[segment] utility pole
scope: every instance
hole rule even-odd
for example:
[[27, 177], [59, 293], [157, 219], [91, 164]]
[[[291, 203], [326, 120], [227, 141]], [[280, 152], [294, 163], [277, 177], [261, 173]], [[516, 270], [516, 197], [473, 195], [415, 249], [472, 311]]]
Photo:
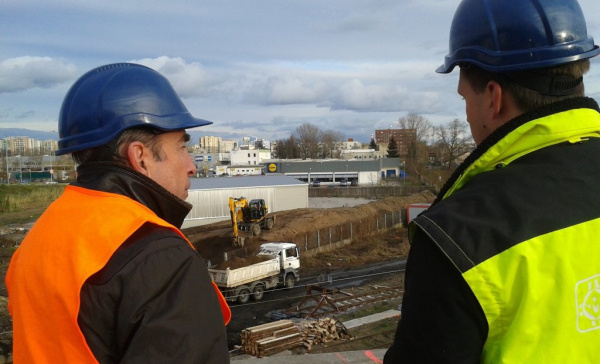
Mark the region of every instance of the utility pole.
[[6, 163], [6, 172], [7, 184], [10, 184], [9, 175], [8, 158], [8, 144], [5, 144]]

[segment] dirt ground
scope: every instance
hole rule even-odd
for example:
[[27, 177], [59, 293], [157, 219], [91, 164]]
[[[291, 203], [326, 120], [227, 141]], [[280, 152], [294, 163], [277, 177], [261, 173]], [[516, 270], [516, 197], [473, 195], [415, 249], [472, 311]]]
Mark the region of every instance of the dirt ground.
[[[385, 212], [394, 212], [405, 208], [409, 204], [414, 203], [431, 202], [435, 199], [435, 195], [427, 190], [420, 193], [408, 196], [395, 196], [352, 207], [330, 208], [307, 208], [282, 211], [273, 214], [276, 219], [275, 227], [271, 231], [263, 230], [259, 237], [246, 237], [244, 247], [245, 251], [250, 255], [257, 250], [259, 245], [266, 242], [275, 242], [290, 241], [298, 234], [340, 225], [348, 221], [353, 221], [363, 218], [369, 218]], [[229, 220], [218, 223], [190, 228], [183, 230], [184, 233], [204, 258], [214, 263], [222, 262], [224, 253], [234, 256], [238, 255], [241, 248], [233, 247], [231, 240], [232, 229]], [[357, 259], [356, 264], [361, 265], [360, 259]]]
[[[233, 247], [231, 239], [231, 225], [229, 221], [182, 230], [203, 257], [216, 263], [222, 262], [224, 253], [238, 255], [242, 249], [246, 256], [254, 255], [259, 245], [265, 242], [290, 241], [300, 233], [313, 231], [335, 226], [362, 218], [368, 218], [386, 212], [394, 212], [405, 208], [410, 203], [431, 202], [436, 198], [430, 191], [408, 196], [391, 197], [352, 207], [330, 208], [308, 208], [277, 212], [275, 229], [263, 232], [257, 237], [247, 238], [244, 248]], [[390, 231], [379, 246], [352, 245], [344, 249], [343, 257], [340, 252], [323, 253], [318, 258], [303, 260], [303, 274], [313, 274], [324, 269], [329, 270], [358, 267], [375, 262], [389, 260], [391, 256], [404, 256], [408, 251], [408, 244], [405, 239], [405, 231], [400, 232]], [[3, 235], [1, 241], [4, 247], [0, 246], [0, 303], [0, 330], [10, 332], [11, 323], [6, 304], [6, 288], [4, 284], [4, 277], [12, 249], [25, 235], [23, 231], [12, 231], [12, 233]], [[10, 348], [11, 340], [7, 337], [0, 337], [0, 359]], [[393, 252], [386, 250], [386, 245], [395, 247]], [[370, 249], [370, 253], [365, 253], [366, 249]], [[244, 260], [237, 264], [245, 264]]]

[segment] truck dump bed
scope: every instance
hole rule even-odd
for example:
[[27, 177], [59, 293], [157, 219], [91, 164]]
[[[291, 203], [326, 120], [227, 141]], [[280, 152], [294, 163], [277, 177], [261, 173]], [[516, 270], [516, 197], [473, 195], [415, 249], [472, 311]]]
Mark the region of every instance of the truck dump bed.
[[219, 287], [227, 287], [225, 288], [235, 287], [278, 274], [280, 269], [279, 266], [279, 262], [277, 258], [273, 258], [273, 259], [261, 262], [244, 267], [233, 269], [218, 270], [216, 269], [208, 269], [212, 279]]

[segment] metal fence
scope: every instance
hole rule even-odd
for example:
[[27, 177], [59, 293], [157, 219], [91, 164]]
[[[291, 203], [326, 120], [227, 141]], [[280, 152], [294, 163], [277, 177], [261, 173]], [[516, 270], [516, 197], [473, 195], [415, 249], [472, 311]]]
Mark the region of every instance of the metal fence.
[[[404, 223], [406, 210], [382, 213], [369, 218], [360, 219], [329, 227], [298, 234], [288, 241], [294, 242], [303, 254], [311, 255], [318, 252], [335, 249], [348, 243], [357, 238], [363, 237], [376, 232], [380, 232], [397, 226]], [[256, 253], [249, 247], [245, 247], [227, 253], [228, 260], [236, 257], [242, 258]], [[217, 264], [222, 261], [219, 259], [211, 263]]]
[[434, 186], [429, 187], [417, 186], [410, 186], [396, 185], [394, 186], [372, 186], [324, 187], [313, 187], [309, 188], [309, 197], [342, 197], [361, 198], [374, 199], [383, 198], [391, 196], [405, 196], [421, 192], [424, 190], [429, 190], [435, 194], [437, 192]]
[[335, 245], [341, 242], [348, 242], [353, 239], [362, 237], [381, 230], [391, 228], [403, 222], [405, 211], [397, 211], [384, 213], [368, 218], [359, 219], [335, 226], [298, 234], [292, 240], [302, 251], [307, 252], [312, 250], [331, 249], [335, 248]]

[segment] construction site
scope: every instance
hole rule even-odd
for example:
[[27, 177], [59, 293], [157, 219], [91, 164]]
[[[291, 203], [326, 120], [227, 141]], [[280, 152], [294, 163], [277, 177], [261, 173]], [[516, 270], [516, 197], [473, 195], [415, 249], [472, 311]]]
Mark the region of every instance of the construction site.
[[[338, 207], [313, 207], [282, 211], [265, 215], [274, 220], [269, 229], [262, 229], [258, 235], [251, 229], [239, 233], [243, 238], [243, 244], [234, 244], [232, 222], [226, 221], [184, 229], [184, 233], [206, 261], [210, 271], [216, 269], [232, 272], [257, 263], [256, 256], [262, 245], [270, 243], [286, 243], [285, 250], [291, 257], [278, 258], [288, 261], [293, 258], [298, 261], [299, 275], [292, 280], [283, 279], [275, 262], [276, 272], [270, 277], [245, 282], [231, 298], [232, 320], [227, 328], [229, 345], [233, 355], [267, 356], [285, 350], [297, 350], [315, 352], [322, 350], [325, 341], [349, 341], [351, 336], [336, 318], [344, 311], [353, 312], [371, 305], [381, 305], [389, 300], [387, 307], [397, 307], [401, 300], [402, 274], [380, 274], [370, 279], [364, 279], [340, 289], [326, 284], [332, 273], [346, 271], [406, 258], [409, 248], [404, 223], [408, 204], [431, 203], [436, 196], [428, 190], [408, 196], [394, 196], [371, 201], [351, 202], [333, 198], [322, 206], [340, 206]], [[9, 361], [11, 325], [4, 296], [0, 320], [4, 336], [0, 338], [0, 349]], [[4, 229], [3, 241], [14, 240], [16, 245], [24, 236], [27, 229], [19, 228], [15, 230]], [[276, 330], [262, 326], [262, 332], [285, 338], [273, 340], [267, 336], [268, 345], [260, 344], [261, 338], [252, 335], [262, 325], [275, 325]], [[378, 299], [368, 298], [358, 303], [349, 303], [348, 296], [373, 297], [366, 291], [376, 290]], [[386, 336], [393, 337], [393, 324]], [[323, 325], [328, 327], [329, 334], [323, 334]], [[3, 262], [4, 273], [8, 260], [6, 256]], [[0, 291], [6, 296], [6, 289], [3, 284]], [[268, 280], [275, 283], [272, 287], [267, 285]], [[378, 344], [383, 348], [390, 343]]]
[[[253, 353], [259, 356], [267, 356], [274, 352], [293, 349], [302, 351], [317, 352], [323, 349], [323, 343], [315, 339], [315, 335], [325, 336], [326, 341], [349, 341], [348, 337], [337, 333], [323, 334], [322, 328], [311, 334], [306, 327], [319, 327], [320, 320], [335, 317], [345, 312], [355, 312], [375, 304], [397, 308], [401, 301], [403, 273], [385, 274], [385, 270], [374, 277], [340, 287], [329, 280], [333, 272], [346, 271], [406, 258], [409, 250], [405, 226], [407, 205], [432, 202], [435, 197], [429, 190], [408, 196], [395, 196], [369, 201], [353, 206], [352, 199], [334, 199], [327, 205], [336, 207], [304, 208], [278, 212], [268, 216], [274, 219], [273, 228], [261, 230], [257, 237], [250, 231], [245, 233], [243, 246], [236, 245], [232, 238], [232, 222], [227, 221], [183, 230], [186, 235], [209, 264], [209, 272], [233, 272], [261, 264], [256, 254], [264, 243], [283, 242], [294, 244], [299, 253], [301, 265], [301, 279], [296, 282], [293, 291], [281, 277], [282, 285], [271, 293], [254, 287], [264, 287], [265, 278], [251, 282], [247, 280], [233, 293], [231, 284], [221, 289], [232, 298], [231, 303], [233, 318], [227, 328], [230, 349], [236, 353]], [[377, 345], [383, 347], [388, 346], [395, 327], [395, 323], [386, 329], [387, 338]], [[269, 337], [263, 338], [269, 343], [263, 345], [248, 332], [258, 331]], [[280, 320], [295, 320], [293, 328], [285, 327], [278, 332]], [[270, 335], [283, 338], [273, 339]]]

